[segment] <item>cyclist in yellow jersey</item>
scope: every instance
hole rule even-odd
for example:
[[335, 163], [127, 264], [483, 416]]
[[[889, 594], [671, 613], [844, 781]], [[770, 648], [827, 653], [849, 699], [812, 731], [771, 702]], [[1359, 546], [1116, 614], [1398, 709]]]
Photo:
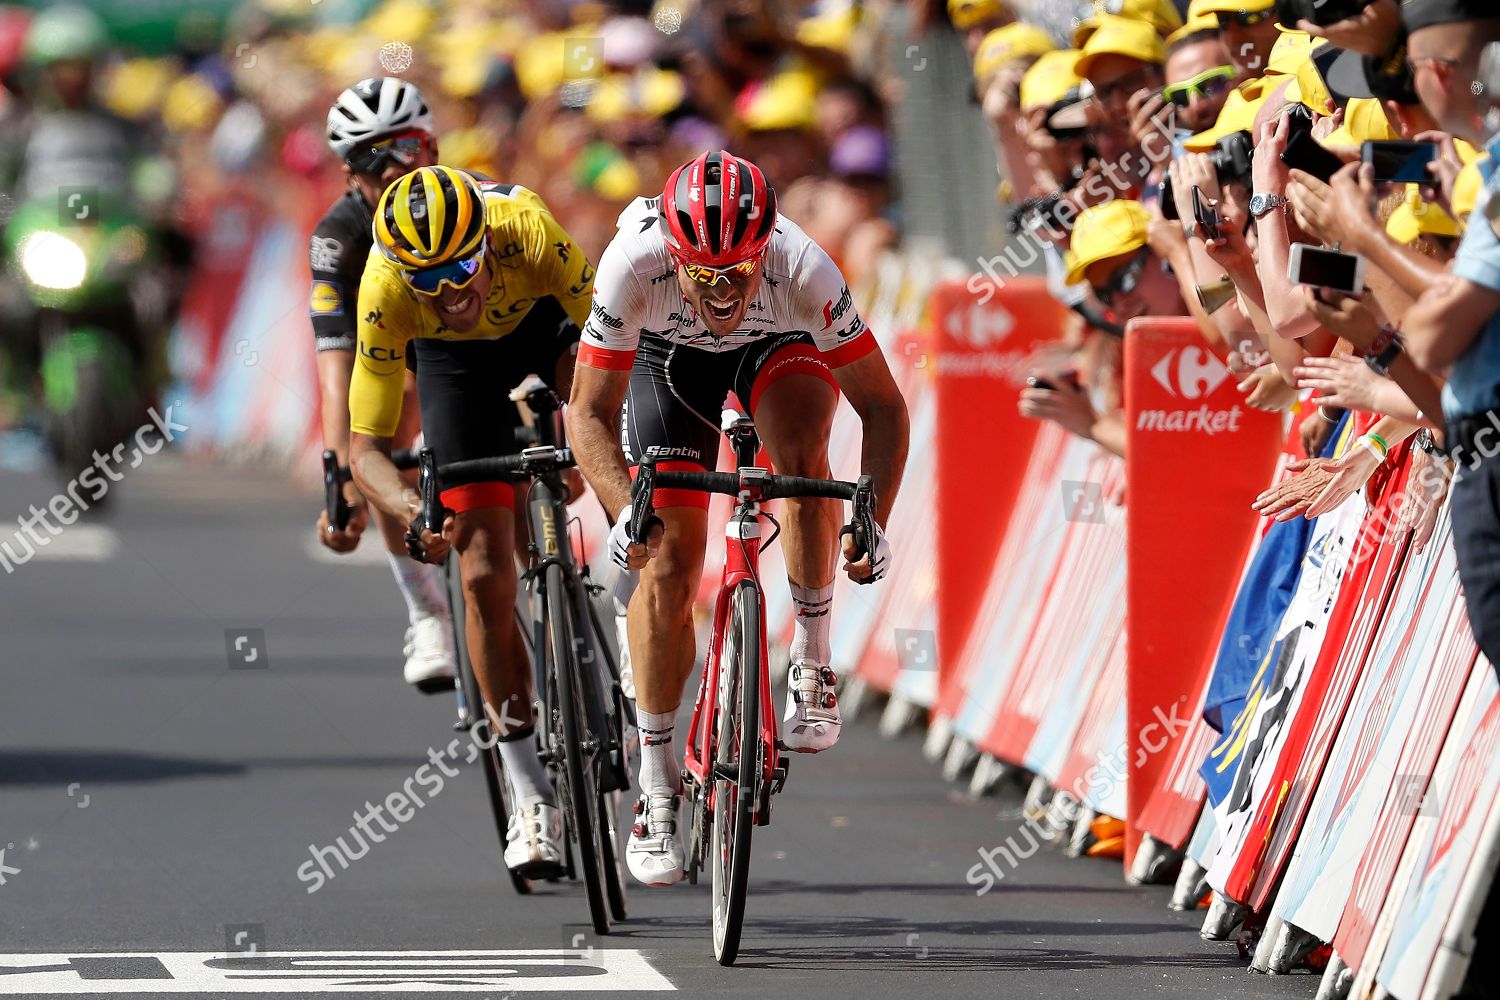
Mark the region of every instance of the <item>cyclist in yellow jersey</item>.
[[[541, 376], [565, 397], [569, 394], [582, 322], [589, 313], [594, 270], [536, 194], [516, 185], [488, 182], [447, 166], [416, 169], [387, 188], [375, 210], [373, 247], [360, 284], [356, 365], [350, 387], [351, 471], [362, 492], [379, 508], [408, 521], [421, 514], [420, 496], [403, 481], [389, 457], [402, 405], [402, 382], [410, 353], [415, 359], [424, 438], [440, 464], [516, 453], [519, 416], [508, 392], [530, 374]], [[530, 669], [513, 611], [517, 582], [514, 566], [515, 498], [509, 482], [487, 482], [444, 489], [441, 503], [452, 511], [439, 536], [422, 530], [419, 545], [429, 562], [441, 562], [451, 547], [458, 553], [467, 605], [466, 639], [517, 803], [505, 853], [507, 866], [528, 877], [547, 877], [562, 872], [561, 824], [553, 790], [536, 753]]]

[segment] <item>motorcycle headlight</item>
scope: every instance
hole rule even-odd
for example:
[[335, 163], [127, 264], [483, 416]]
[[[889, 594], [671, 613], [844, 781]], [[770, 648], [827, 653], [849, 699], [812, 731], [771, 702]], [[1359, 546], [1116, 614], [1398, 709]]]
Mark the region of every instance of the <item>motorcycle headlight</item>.
[[57, 290], [71, 290], [81, 286], [87, 274], [87, 259], [83, 251], [75, 242], [60, 234], [47, 231], [39, 231], [26, 236], [19, 247], [20, 263], [29, 280], [40, 287]]

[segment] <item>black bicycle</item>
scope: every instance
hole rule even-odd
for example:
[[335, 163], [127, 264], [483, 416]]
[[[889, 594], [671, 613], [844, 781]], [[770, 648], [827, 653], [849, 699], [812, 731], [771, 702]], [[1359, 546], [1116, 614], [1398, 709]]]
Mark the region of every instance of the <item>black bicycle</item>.
[[[505, 478], [527, 481], [525, 504], [531, 561], [522, 578], [531, 599], [518, 610], [535, 670], [543, 725], [538, 749], [559, 796], [567, 846], [566, 875], [585, 882], [593, 928], [601, 934], [628, 915], [623, 857], [615, 822], [622, 793], [630, 787], [625, 729], [635, 724], [633, 709], [621, 691], [617, 664], [591, 596], [604, 589], [590, 582], [587, 565], [574, 555], [567, 503], [572, 494], [561, 473], [575, 465], [570, 449], [560, 447], [560, 401], [551, 389], [540, 385], [522, 397], [536, 418], [536, 445], [514, 455], [439, 465], [430, 449], [392, 454], [397, 468], [419, 468], [424, 526], [438, 534], [447, 513], [440, 504], [441, 488]], [[451, 552], [445, 567], [458, 657], [458, 729], [490, 725], [465, 642], [463, 593], [457, 556]], [[515, 807], [498, 750], [492, 739], [484, 739], [483, 767], [502, 851]], [[329, 451], [324, 458], [330, 524], [340, 524], [333, 508], [343, 502], [338, 476], [348, 476]], [[511, 872], [513, 886], [522, 894], [531, 892], [530, 880]]]
[[423, 500], [427, 529], [436, 531], [444, 518], [437, 499], [438, 480], [445, 488], [506, 477], [528, 480], [524, 504], [532, 564], [522, 576], [532, 594], [531, 617], [542, 721], [540, 752], [558, 793], [566, 839], [568, 875], [584, 882], [594, 931], [608, 933], [612, 919], [625, 919], [626, 903], [623, 855], [615, 826], [619, 795], [630, 787], [624, 729], [634, 723], [633, 710], [621, 691], [617, 667], [591, 596], [587, 564], [575, 555], [568, 503], [573, 494], [562, 473], [576, 466], [571, 450], [560, 446], [560, 401], [552, 389], [540, 385], [522, 397], [536, 419], [538, 444], [515, 455], [445, 464], [437, 468], [430, 451], [424, 450], [418, 463], [436, 472], [425, 476]]

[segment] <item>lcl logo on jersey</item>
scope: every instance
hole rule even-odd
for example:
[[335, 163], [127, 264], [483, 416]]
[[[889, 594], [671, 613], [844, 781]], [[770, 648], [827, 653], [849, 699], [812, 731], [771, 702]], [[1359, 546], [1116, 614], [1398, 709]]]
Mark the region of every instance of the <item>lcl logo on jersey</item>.
[[1211, 395], [1229, 375], [1227, 368], [1205, 348], [1185, 347], [1165, 354], [1150, 370], [1153, 377], [1170, 395], [1189, 400], [1198, 399]]

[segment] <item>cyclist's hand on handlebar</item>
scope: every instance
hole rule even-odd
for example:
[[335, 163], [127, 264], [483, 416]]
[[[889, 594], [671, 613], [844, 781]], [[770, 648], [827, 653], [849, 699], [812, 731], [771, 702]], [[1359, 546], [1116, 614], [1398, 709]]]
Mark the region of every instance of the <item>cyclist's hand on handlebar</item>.
[[451, 539], [454, 532], [454, 520], [451, 512], [445, 517], [441, 534], [434, 535], [424, 524], [422, 503], [417, 491], [409, 489], [402, 494], [411, 513], [407, 536], [408, 549], [413, 558], [431, 564], [442, 564], [451, 548]]
[[629, 527], [634, 505], [627, 505], [620, 513], [611, 530], [609, 538], [609, 550], [612, 561], [620, 568], [635, 571], [644, 567], [648, 561], [659, 553], [664, 528], [658, 518], [650, 528], [647, 544], [635, 544], [631, 541]]
[[877, 523], [875, 544], [870, 547], [874, 556], [868, 551], [856, 561], [857, 548], [853, 526], [847, 526], [842, 530], [840, 538], [843, 555], [846, 561], [843, 569], [854, 582], [872, 583], [883, 578], [890, 568], [892, 556], [891, 546]]
[[362, 500], [358, 504], [351, 504], [350, 517], [344, 529], [340, 530], [329, 523], [327, 510], [320, 511], [317, 522], [317, 535], [321, 544], [337, 553], [346, 553], [354, 551], [367, 524], [368, 514], [366, 507]]

